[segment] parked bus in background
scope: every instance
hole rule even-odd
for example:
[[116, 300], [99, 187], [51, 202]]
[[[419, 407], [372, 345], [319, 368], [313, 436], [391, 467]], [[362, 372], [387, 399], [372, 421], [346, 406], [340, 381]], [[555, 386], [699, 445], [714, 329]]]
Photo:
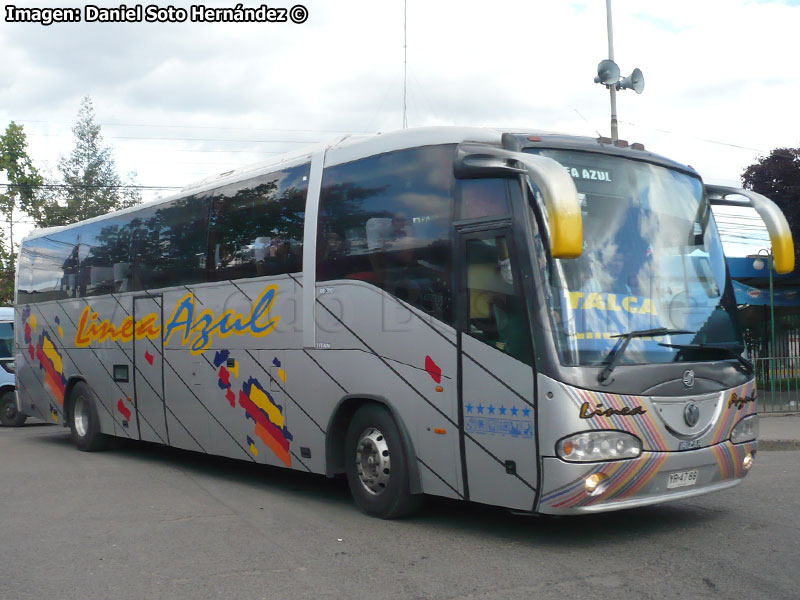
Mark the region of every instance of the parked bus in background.
[[0, 425], [5, 426], [17, 427], [23, 425], [26, 419], [26, 415], [18, 411], [15, 389], [14, 336], [14, 312], [13, 307], [0, 307]]
[[[571, 514], [639, 506], [728, 488], [743, 480], [756, 454], [756, 396], [752, 367], [743, 357], [734, 297], [718, 233], [700, 177], [691, 168], [612, 140], [460, 128], [428, 128], [349, 138], [205, 180], [171, 197], [65, 227], [36, 231], [22, 242], [17, 279], [16, 336], [19, 395], [23, 412], [69, 427], [80, 450], [96, 450], [111, 435], [333, 476], [345, 472], [356, 504], [368, 514], [391, 518], [414, 512], [423, 493], [468, 500], [529, 512]], [[754, 208], [769, 215], [777, 270], [793, 269], [793, 245], [783, 214], [767, 199], [754, 199]]]

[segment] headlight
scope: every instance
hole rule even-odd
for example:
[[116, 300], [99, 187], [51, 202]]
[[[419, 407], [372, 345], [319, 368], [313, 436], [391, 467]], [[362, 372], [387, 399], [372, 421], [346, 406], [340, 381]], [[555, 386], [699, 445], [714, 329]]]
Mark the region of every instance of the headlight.
[[642, 449], [641, 441], [632, 434], [618, 431], [593, 431], [573, 435], [559, 441], [556, 445], [556, 454], [563, 460], [573, 462], [590, 462], [616, 460], [634, 458], [640, 456]]
[[757, 439], [758, 435], [758, 415], [751, 415], [740, 420], [732, 429], [730, 438], [732, 443], [741, 443]]

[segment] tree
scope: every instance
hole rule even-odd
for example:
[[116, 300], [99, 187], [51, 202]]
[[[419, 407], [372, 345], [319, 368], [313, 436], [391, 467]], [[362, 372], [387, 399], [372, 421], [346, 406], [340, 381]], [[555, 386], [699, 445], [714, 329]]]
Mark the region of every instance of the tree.
[[[795, 240], [800, 240], [800, 193], [800, 148], [779, 148], [772, 151], [768, 156], [759, 158], [757, 162], [747, 167], [742, 174], [742, 178], [744, 187], [766, 196], [775, 202], [781, 209], [786, 217], [791, 229]], [[800, 251], [800, 244], [795, 243], [796, 252]]]
[[130, 176], [127, 184], [123, 184], [117, 172], [111, 148], [103, 145], [100, 126], [95, 121], [95, 115], [91, 99], [87, 96], [81, 103], [76, 123], [72, 130], [75, 137], [75, 146], [68, 157], [62, 156], [57, 167], [64, 182], [50, 184], [41, 201], [26, 207], [26, 211], [40, 227], [63, 225], [101, 215], [111, 211], [129, 207], [139, 203], [141, 198]]
[[13, 304], [14, 294], [14, 276], [15, 272], [14, 265], [14, 254], [6, 245], [4, 232], [0, 228], [0, 306], [8, 306]]
[[42, 179], [27, 153], [27, 142], [23, 127], [12, 121], [0, 139], [0, 169], [5, 175], [7, 183], [0, 185], [0, 214], [7, 225], [8, 237], [7, 246], [0, 242], [4, 255], [0, 257], [0, 269], [5, 269], [2, 280], [4, 289], [11, 273], [11, 285], [13, 289], [13, 274], [15, 270], [14, 216], [15, 211], [34, 204], [41, 191]]

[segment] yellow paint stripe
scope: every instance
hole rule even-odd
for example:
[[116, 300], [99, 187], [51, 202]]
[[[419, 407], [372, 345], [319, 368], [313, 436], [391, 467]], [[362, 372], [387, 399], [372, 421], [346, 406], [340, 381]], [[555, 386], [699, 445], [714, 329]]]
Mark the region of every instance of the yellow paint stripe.
[[267, 413], [270, 420], [273, 424], [282, 429], [284, 425], [284, 420], [283, 415], [280, 411], [270, 400], [265, 393], [253, 385], [250, 392], [250, 398], [253, 403]]
[[49, 339], [50, 338], [45, 338], [44, 342], [43, 351], [46, 356], [51, 360], [55, 369], [59, 374], [63, 373], [63, 364], [60, 357], [56, 351], [55, 347]]

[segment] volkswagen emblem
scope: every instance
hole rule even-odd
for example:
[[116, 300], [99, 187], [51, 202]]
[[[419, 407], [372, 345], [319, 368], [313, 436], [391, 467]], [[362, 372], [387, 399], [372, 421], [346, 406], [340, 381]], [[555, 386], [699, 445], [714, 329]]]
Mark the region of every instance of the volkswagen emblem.
[[693, 370], [689, 369], [684, 372], [682, 380], [685, 386], [689, 388], [693, 386], [695, 378], [695, 374]]
[[700, 417], [700, 408], [694, 401], [690, 401], [690, 402], [686, 404], [684, 411], [684, 418], [686, 423], [690, 428], [695, 426], [698, 422]]

